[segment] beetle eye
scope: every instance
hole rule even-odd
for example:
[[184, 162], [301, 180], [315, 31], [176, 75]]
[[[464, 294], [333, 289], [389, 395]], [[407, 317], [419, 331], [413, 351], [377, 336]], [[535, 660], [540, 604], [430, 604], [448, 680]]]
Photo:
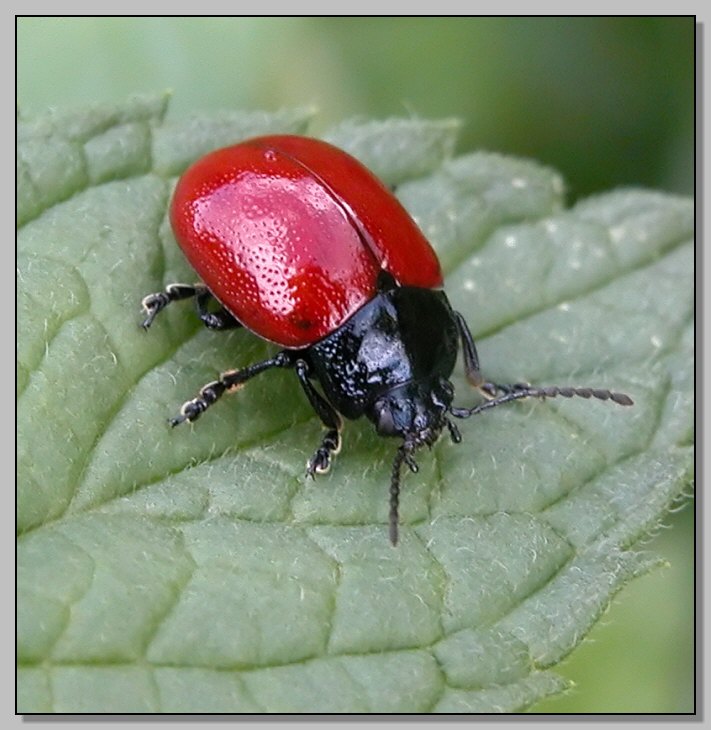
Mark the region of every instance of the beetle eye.
[[384, 403], [377, 408], [378, 419], [376, 427], [378, 434], [386, 436], [391, 436], [396, 434], [395, 426], [392, 412], [387, 405]]
[[439, 383], [433, 387], [430, 396], [432, 404], [439, 409], [446, 411], [449, 407], [452, 401], [454, 389], [451, 383], [444, 379], [440, 379]]

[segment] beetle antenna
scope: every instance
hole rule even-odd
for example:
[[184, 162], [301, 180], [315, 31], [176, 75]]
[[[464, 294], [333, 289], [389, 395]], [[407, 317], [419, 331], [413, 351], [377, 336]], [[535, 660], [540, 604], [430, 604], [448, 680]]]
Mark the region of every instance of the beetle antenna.
[[389, 534], [390, 540], [393, 546], [397, 546], [398, 541], [399, 505], [399, 501], [401, 470], [403, 463], [406, 463], [412, 471], [417, 471], [417, 466], [411, 456], [412, 447], [406, 440], [397, 450], [393, 462], [391, 476], [391, 483], [389, 492], [390, 496], [389, 529]]
[[633, 400], [625, 394], [603, 389], [553, 386], [539, 387], [534, 387], [523, 384], [516, 384], [512, 386], [489, 384], [488, 392], [501, 392], [501, 394], [472, 408], [464, 408], [450, 407], [449, 412], [456, 418], [465, 419], [484, 411], [511, 401], [532, 397], [549, 398], [560, 396], [566, 398], [579, 397], [588, 399], [592, 397], [604, 401], [609, 400], [621, 406], [633, 406]]

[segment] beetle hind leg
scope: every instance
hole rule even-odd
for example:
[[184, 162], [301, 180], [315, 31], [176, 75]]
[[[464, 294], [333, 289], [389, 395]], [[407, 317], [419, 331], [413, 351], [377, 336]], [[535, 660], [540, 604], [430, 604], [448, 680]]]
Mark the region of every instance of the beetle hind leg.
[[237, 328], [243, 326], [235, 317], [222, 306], [218, 309], [214, 311], [209, 311], [208, 306], [210, 302], [214, 298], [211, 292], [204, 287], [203, 290], [196, 293], [195, 297], [197, 313], [201, 321], [208, 329], [221, 330]]
[[241, 323], [222, 307], [215, 311], [209, 311], [208, 304], [214, 297], [207, 287], [201, 283], [193, 285], [178, 283], [173, 283], [166, 286], [163, 291], [150, 294], [144, 297], [141, 303], [143, 311], [146, 316], [141, 324], [144, 329], [148, 329], [157, 315], [171, 303], [191, 298], [195, 299], [198, 316], [205, 326], [211, 329], [229, 329], [241, 327]]
[[143, 311], [146, 316], [142, 323], [144, 330], [149, 328], [157, 315], [171, 303], [194, 297], [197, 293], [199, 289], [207, 289], [198, 285], [193, 285], [174, 283], [166, 286], [163, 291], [150, 294], [144, 297], [141, 302], [141, 306]]

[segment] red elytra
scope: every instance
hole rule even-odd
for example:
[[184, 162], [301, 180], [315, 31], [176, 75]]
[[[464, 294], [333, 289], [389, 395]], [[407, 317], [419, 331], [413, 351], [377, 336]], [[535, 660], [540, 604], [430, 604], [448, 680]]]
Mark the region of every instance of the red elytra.
[[334, 331], [376, 294], [376, 279], [381, 268], [389, 272], [399, 284], [430, 289], [442, 286], [442, 274], [435, 252], [398, 200], [367, 168], [342, 150], [317, 139], [285, 135], [258, 137], [208, 154], [187, 170], [176, 186], [169, 215], [178, 244], [208, 289], [239, 322], [263, 338], [288, 348], [305, 348]]

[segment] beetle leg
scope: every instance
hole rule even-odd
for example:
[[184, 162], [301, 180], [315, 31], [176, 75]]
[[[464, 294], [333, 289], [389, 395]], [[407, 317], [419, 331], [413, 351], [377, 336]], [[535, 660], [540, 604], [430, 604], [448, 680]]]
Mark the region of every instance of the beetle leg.
[[341, 444], [340, 431], [342, 427], [342, 422], [340, 416], [333, 407], [314, 387], [309, 379], [309, 366], [304, 360], [298, 359], [295, 364], [296, 373], [310, 403], [327, 429], [319, 447], [307, 463], [307, 475], [313, 478], [316, 473], [325, 473], [330, 469], [331, 457], [340, 451]]
[[195, 297], [199, 317], [206, 326], [212, 329], [227, 329], [241, 326], [241, 323], [222, 307], [215, 313], [208, 311], [207, 304], [213, 296], [206, 286], [201, 284], [192, 285], [177, 283], [166, 285], [164, 291], [147, 295], [142, 301], [142, 308], [146, 316], [142, 324], [143, 329], [148, 329], [159, 312], [163, 310], [170, 303]]
[[243, 326], [237, 319], [222, 306], [214, 312], [208, 311], [208, 303], [214, 298], [212, 294], [206, 287], [202, 287], [202, 291], [196, 291], [195, 295], [197, 312], [200, 319], [207, 328], [217, 330], [231, 329]]
[[205, 286], [174, 283], [166, 286], [164, 290], [160, 292], [150, 294], [144, 297], [141, 303], [142, 309], [147, 316], [142, 323], [143, 329], [148, 329], [159, 312], [163, 310], [170, 303], [194, 297], [199, 289], [206, 290]]
[[479, 361], [473, 337], [464, 317], [458, 312], [454, 312], [457, 329], [461, 340], [464, 363], [465, 374], [467, 379], [470, 384], [477, 388], [481, 388], [484, 383], [484, 379], [480, 371]]
[[465, 373], [468, 382], [476, 388], [488, 399], [493, 399], [499, 396], [524, 390], [531, 387], [526, 383], [498, 384], [486, 381], [480, 371], [479, 361], [473, 337], [465, 319], [459, 312], [455, 312], [456, 325], [461, 339]]
[[[529, 397], [551, 397], [560, 396], [567, 397], [578, 396], [586, 398], [592, 397], [604, 400], [608, 399], [621, 405], [631, 405], [632, 401], [628, 396], [602, 389], [559, 387], [536, 388], [527, 383], [498, 384], [486, 381], [480, 372], [478, 356], [473, 337], [464, 318], [459, 312], [455, 312], [456, 325], [461, 339], [464, 361], [464, 366], [467, 380], [487, 398], [487, 402], [472, 409], [453, 408], [449, 411], [457, 417], [466, 417], [503, 403]], [[454, 434], [452, 439], [456, 441]]]
[[233, 370], [222, 373], [218, 379], [209, 383], [202, 387], [197, 397], [184, 403], [178, 416], [170, 419], [170, 423], [174, 427], [185, 421], [191, 422], [196, 420], [206, 409], [217, 401], [225, 392], [237, 390], [249, 379], [269, 369], [277, 367], [291, 367], [293, 363], [291, 355], [285, 351], [281, 351], [271, 358], [258, 362], [239, 370]]

